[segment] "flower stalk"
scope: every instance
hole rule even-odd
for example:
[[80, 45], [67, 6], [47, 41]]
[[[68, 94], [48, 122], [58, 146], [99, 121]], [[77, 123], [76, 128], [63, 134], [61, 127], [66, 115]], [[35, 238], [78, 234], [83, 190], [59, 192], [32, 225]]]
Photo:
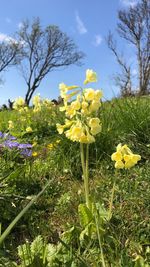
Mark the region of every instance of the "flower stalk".
[[84, 184], [85, 198], [86, 204], [88, 208], [90, 207], [89, 192], [89, 146], [90, 145], [86, 144], [86, 153], [85, 155], [84, 147], [83, 143], [80, 143], [81, 160], [83, 175]]

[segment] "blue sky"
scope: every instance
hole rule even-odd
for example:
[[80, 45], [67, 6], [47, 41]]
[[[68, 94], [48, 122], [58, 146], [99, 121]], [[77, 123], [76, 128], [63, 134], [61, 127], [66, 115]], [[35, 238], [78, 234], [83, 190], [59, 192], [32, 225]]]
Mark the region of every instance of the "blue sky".
[[[31, 20], [35, 17], [40, 17], [42, 26], [44, 27], [51, 24], [59, 26], [62, 31], [68, 34], [74, 41], [78, 48], [86, 54], [83, 64], [81, 67], [73, 65], [65, 69], [60, 69], [49, 73], [35, 93], [39, 93], [43, 97], [47, 97], [51, 99], [59, 97], [59, 91], [58, 86], [61, 81], [69, 85], [74, 84], [82, 85], [85, 75], [86, 68], [92, 69], [97, 72], [98, 78], [98, 83], [93, 86], [96, 88], [100, 88], [103, 90], [105, 98], [109, 99], [118, 94], [118, 88], [115, 87], [112, 77], [119, 69], [113, 55], [107, 46], [105, 39], [110, 29], [114, 33], [117, 23], [117, 11], [121, 8], [126, 8], [131, 5], [135, 5], [138, 0], [55, 0], [0, 0], [0, 41], [7, 36], [13, 36], [20, 26], [22, 20], [27, 19]], [[26, 91], [26, 85], [23, 79], [17, 70], [10, 68], [9, 71], [3, 73], [3, 77], [4, 83], [0, 85], [0, 104], [7, 102], [8, 98], [13, 99], [19, 96], [24, 96]], [[118, 39], [118, 48], [129, 56], [129, 60], [134, 61], [134, 56], [132, 52], [132, 47]]]

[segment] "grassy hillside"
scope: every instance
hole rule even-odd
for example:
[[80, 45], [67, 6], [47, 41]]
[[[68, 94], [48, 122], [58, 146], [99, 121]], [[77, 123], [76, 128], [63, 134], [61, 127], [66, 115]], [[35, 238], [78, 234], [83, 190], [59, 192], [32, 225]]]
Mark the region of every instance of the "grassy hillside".
[[[0, 146], [0, 220], [3, 232], [17, 214], [21, 211], [28, 201], [42, 189], [47, 180], [52, 179], [51, 185], [15, 226], [1, 247], [1, 255], [0, 266], [36, 266], [36, 262], [28, 263], [22, 260], [22, 265], [17, 252], [17, 247], [27, 241], [32, 242], [37, 236], [42, 235], [38, 244], [44, 239], [47, 244], [58, 244], [60, 235], [65, 231], [70, 232], [64, 240], [68, 245], [71, 253], [76, 255], [75, 261], [70, 261], [74, 256], [70, 256], [64, 251], [60, 252], [60, 258], [66, 257], [66, 262], [56, 264], [46, 265], [40, 260], [44, 256], [39, 256], [39, 266], [104, 266], [102, 260], [99, 261], [98, 242], [92, 235], [89, 241], [87, 237], [79, 244], [77, 238], [82, 227], [78, 214], [78, 205], [84, 202], [84, 191], [80, 158], [80, 151], [78, 143], [72, 142], [63, 135], [59, 135], [56, 129], [56, 123], [63, 123], [63, 115], [56, 106], [45, 108], [38, 113], [33, 113], [32, 108], [27, 112], [19, 113], [15, 111], [6, 111], [0, 112], [0, 132], [8, 133], [9, 120], [13, 122], [13, 127], [9, 129], [9, 133], [17, 138], [17, 142], [24, 144], [32, 144], [32, 157], [23, 157], [14, 148], [4, 149]], [[99, 203], [101, 214], [101, 229], [100, 234], [105, 262], [105, 266], [126, 267], [150, 266], [150, 223], [149, 219], [150, 209], [150, 188], [149, 184], [150, 170], [150, 97], [134, 98], [115, 99], [102, 103], [98, 116], [102, 122], [102, 132], [96, 137], [96, 142], [90, 145], [89, 165], [90, 189], [92, 202]], [[115, 171], [111, 156], [119, 143], [127, 144], [135, 154], [141, 154], [141, 160], [132, 170], [125, 170]], [[115, 180], [115, 191], [112, 206], [113, 216], [108, 221], [106, 214], [111, 202], [111, 193]], [[32, 131], [26, 132], [27, 127], [31, 127]], [[0, 145], [4, 139], [0, 138]]]

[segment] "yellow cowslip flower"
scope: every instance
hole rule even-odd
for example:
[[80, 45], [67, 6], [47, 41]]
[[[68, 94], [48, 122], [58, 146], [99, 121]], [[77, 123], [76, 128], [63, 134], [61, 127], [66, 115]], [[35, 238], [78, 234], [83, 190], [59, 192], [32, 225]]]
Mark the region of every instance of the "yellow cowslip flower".
[[70, 105], [71, 106], [67, 106], [66, 109], [66, 116], [67, 116], [71, 118], [76, 115], [76, 109], [74, 109], [74, 107]]
[[26, 132], [29, 133], [33, 132], [32, 128], [30, 126], [26, 128]]
[[85, 94], [84, 92], [85, 100], [90, 101], [94, 100], [95, 94], [95, 90], [91, 88], [87, 89], [85, 89]]
[[92, 82], [97, 82], [97, 76], [96, 72], [95, 72], [91, 69], [87, 69], [86, 72], [86, 79], [84, 80], [84, 84], [86, 84]]
[[64, 125], [62, 125], [58, 123], [56, 125], [57, 131], [60, 133], [58, 134], [62, 134], [64, 131]]
[[89, 107], [89, 111], [92, 112], [96, 111], [100, 108], [101, 104], [100, 101], [97, 101], [93, 100], [90, 105]]
[[141, 156], [139, 155], [133, 154], [129, 154], [131, 155], [125, 155], [124, 158], [125, 164], [125, 168], [130, 168], [136, 164], [137, 164], [138, 161], [141, 160]]
[[37, 152], [33, 152], [32, 155], [34, 157], [38, 156], [38, 153]]
[[112, 154], [111, 159], [114, 161], [116, 161], [115, 166], [115, 168], [121, 169], [123, 168], [127, 169], [132, 167], [136, 164], [137, 164], [138, 161], [141, 160], [141, 156], [136, 154], [133, 154], [129, 147], [126, 144], [122, 146], [123, 145], [119, 144], [116, 149], [117, 150], [116, 152]]
[[79, 110], [81, 106], [81, 104], [77, 99], [75, 102], [74, 100], [71, 104], [71, 108], [75, 110]]
[[81, 105], [81, 106], [83, 110], [88, 108], [89, 104], [87, 103], [89, 102], [83, 101]]
[[14, 128], [14, 124], [13, 121], [9, 120], [8, 123], [8, 129], [10, 130]]
[[88, 121], [90, 122], [88, 123], [90, 127], [97, 127], [100, 123], [100, 119], [98, 118], [92, 118]]
[[103, 96], [103, 94], [102, 90], [96, 90], [95, 93], [94, 99], [95, 101], [99, 101]]
[[67, 128], [71, 126], [74, 122], [75, 121], [71, 120], [65, 119], [65, 127]]
[[103, 126], [99, 125], [95, 127], [92, 127], [90, 131], [92, 135], [96, 135], [101, 132], [102, 128], [102, 127]]
[[41, 104], [36, 105], [38, 106], [34, 106], [33, 111], [35, 113], [37, 113], [41, 111]]
[[38, 94], [39, 95], [35, 95], [33, 98], [32, 102], [34, 106], [36, 106], [40, 105], [41, 101], [40, 95]]
[[[98, 110], [101, 104], [100, 100], [102, 96], [102, 90], [95, 90], [91, 88], [87, 88], [83, 90], [79, 89], [67, 94], [69, 90], [72, 90], [81, 87], [77, 86], [68, 86], [62, 82], [59, 86], [61, 95], [63, 98], [64, 106], [60, 107], [60, 111], [65, 112], [66, 117], [68, 117], [68, 121], [66, 120], [64, 125], [56, 124], [58, 132], [61, 134], [64, 133], [68, 139], [85, 144], [95, 142], [95, 138], [94, 136], [100, 132], [102, 127], [99, 118], [93, 118], [93, 114]], [[97, 80], [96, 75], [92, 70], [87, 70], [86, 75], [87, 80], [85, 81], [92, 82]], [[72, 102], [71, 101], [72, 98], [74, 98]]]
[[22, 97], [18, 97], [13, 104], [13, 109], [18, 110], [23, 107], [24, 107], [25, 103], [25, 101]]
[[75, 124], [77, 125], [72, 125], [70, 129], [67, 131], [66, 132], [66, 138], [67, 136], [70, 140], [75, 141], [79, 141], [79, 140], [81, 136], [84, 132], [84, 127], [83, 129], [82, 125], [79, 125]]
[[117, 160], [119, 161], [116, 161], [115, 166], [116, 169], [123, 169], [124, 168], [124, 164], [121, 160]]
[[95, 139], [91, 134], [87, 134], [87, 143], [91, 143], [95, 142]]
[[113, 161], [121, 161], [123, 158], [122, 153], [118, 151], [114, 153], [111, 155], [112, 162]]
[[62, 98], [66, 98], [65, 97], [68, 91], [74, 89], [78, 88], [79, 87], [75, 85], [71, 86], [67, 86], [66, 84], [62, 83], [60, 83], [59, 86], [60, 91], [60, 95]]

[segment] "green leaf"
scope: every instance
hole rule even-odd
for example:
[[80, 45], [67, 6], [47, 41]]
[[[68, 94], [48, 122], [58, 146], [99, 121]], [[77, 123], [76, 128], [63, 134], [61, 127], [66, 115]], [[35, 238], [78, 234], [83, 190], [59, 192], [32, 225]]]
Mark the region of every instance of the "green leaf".
[[79, 218], [80, 220], [81, 226], [86, 227], [93, 219], [92, 213], [91, 212], [85, 204], [80, 204], [78, 207]]

